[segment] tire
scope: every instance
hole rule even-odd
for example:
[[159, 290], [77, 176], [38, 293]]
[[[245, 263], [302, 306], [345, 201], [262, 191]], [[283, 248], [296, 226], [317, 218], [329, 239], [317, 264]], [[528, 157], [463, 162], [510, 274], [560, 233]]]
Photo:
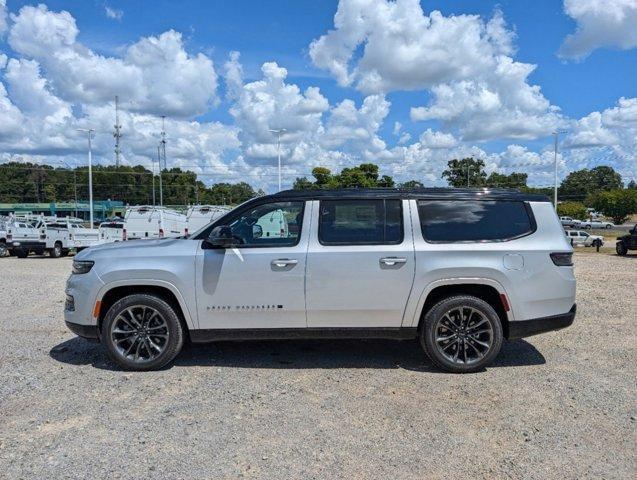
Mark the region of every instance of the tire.
[[[161, 298], [151, 294], [134, 294], [125, 297], [115, 303], [108, 311], [102, 323], [100, 335], [102, 343], [106, 346], [110, 358], [124, 369], [129, 370], [146, 371], [159, 369], [172, 361], [181, 350], [184, 342], [184, 331], [179, 318], [173, 307]], [[147, 323], [146, 327], [140, 327], [142, 315]], [[153, 348], [152, 343], [160, 349]], [[139, 332], [134, 334], [128, 332]]]
[[[497, 313], [488, 303], [481, 299], [470, 295], [459, 295], [446, 298], [436, 304], [425, 314], [419, 336], [421, 345], [427, 355], [435, 366], [443, 370], [454, 373], [470, 373], [482, 370], [491, 364], [500, 351], [503, 339], [503, 332], [501, 323]], [[458, 340], [441, 341], [440, 338], [448, 335], [455, 336]], [[451, 325], [457, 328], [456, 332], [452, 330]], [[472, 331], [481, 333], [469, 335]], [[469, 308], [474, 311], [468, 313]], [[462, 311], [461, 315], [455, 314]], [[488, 343], [488, 348], [483, 346]]]
[[23, 259], [28, 257], [29, 251], [24, 249], [14, 249], [15, 256], [18, 258]]
[[8, 254], [7, 253], [8, 251], [6, 247], [6, 243], [3, 241], [4, 242], [0, 242], [0, 257], [3, 257]]
[[584, 226], [584, 229], [590, 229], [588, 230], [592, 229], [592, 226], [591, 225], [588, 225]]
[[597, 239], [593, 240], [593, 241], [591, 246], [595, 248], [603, 246], [601, 240]]
[[628, 250], [625, 244], [626, 243], [619, 241], [621, 242], [617, 242], [616, 247], [616, 253], [621, 256], [623, 256], [627, 255]]
[[610, 224], [608, 224], [604, 227], [607, 229], [611, 229], [612, 227], [612, 225]]
[[61, 243], [57, 242], [56, 241], [53, 248], [49, 250], [49, 254], [51, 258], [60, 258], [62, 255], [63, 250], [62, 247]]

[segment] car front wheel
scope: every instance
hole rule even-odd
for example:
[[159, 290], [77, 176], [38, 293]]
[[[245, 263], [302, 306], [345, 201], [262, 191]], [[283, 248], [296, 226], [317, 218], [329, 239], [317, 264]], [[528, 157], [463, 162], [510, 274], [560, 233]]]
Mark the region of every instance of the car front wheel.
[[617, 254], [621, 256], [625, 256], [627, 253], [627, 248], [624, 242], [617, 242], [616, 246], [616, 250]]
[[420, 339], [422, 347], [435, 366], [447, 371], [457, 373], [469, 373], [481, 370], [490, 365], [500, 351], [503, 339], [503, 331], [499, 317], [491, 305], [479, 298], [468, 295], [460, 295], [447, 298], [436, 304], [426, 313], [420, 333]]
[[173, 360], [180, 351], [184, 342], [184, 332], [178, 316], [173, 307], [160, 297], [150, 294], [133, 294], [123, 298], [110, 307], [101, 326], [101, 341], [106, 346], [109, 356], [124, 369], [144, 371], [159, 369]]

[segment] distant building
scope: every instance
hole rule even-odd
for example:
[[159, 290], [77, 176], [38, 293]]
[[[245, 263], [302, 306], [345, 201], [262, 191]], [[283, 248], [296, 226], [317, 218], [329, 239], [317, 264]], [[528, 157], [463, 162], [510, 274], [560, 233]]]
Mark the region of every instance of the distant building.
[[[81, 201], [76, 204], [72, 202], [32, 203], [0, 203], [0, 215], [8, 215], [12, 213], [24, 213], [41, 214], [49, 216], [67, 217], [69, 216], [78, 217], [87, 220], [90, 218], [88, 201]], [[94, 220], [99, 221], [116, 216], [124, 217], [125, 206], [122, 201], [103, 200], [93, 202]]]

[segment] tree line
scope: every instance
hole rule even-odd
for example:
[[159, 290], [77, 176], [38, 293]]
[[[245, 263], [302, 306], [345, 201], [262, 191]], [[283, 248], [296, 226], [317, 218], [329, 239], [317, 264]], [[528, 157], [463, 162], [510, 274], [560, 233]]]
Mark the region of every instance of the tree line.
[[[66, 168], [55, 168], [51, 166], [30, 163], [8, 162], [0, 165], [0, 203], [40, 203], [63, 202], [85, 201], [88, 197], [88, 167]], [[263, 191], [255, 191], [252, 186], [245, 182], [233, 183], [216, 183], [207, 187], [202, 181], [198, 180], [195, 172], [173, 168], [162, 171], [163, 201], [164, 205], [178, 205], [197, 204], [234, 205], [259, 195], [264, 195]], [[92, 167], [94, 199], [103, 199], [118, 200], [130, 205], [153, 204], [153, 180], [155, 185], [155, 203], [159, 205], [159, 176], [142, 166], [97, 166]]]

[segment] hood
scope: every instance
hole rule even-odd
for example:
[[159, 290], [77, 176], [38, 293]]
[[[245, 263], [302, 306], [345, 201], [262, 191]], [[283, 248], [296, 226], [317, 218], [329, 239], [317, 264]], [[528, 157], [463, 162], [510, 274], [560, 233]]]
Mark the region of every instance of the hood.
[[179, 242], [187, 240], [172, 238], [163, 238], [165, 239], [141, 240], [134, 240], [119, 242], [114, 242], [93, 246], [82, 251], [75, 255], [75, 258], [79, 260], [89, 259], [97, 255], [118, 255], [118, 253], [129, 253], [133, 250], [147, 251], [148, 249], [161, 248], [169, 248]]

